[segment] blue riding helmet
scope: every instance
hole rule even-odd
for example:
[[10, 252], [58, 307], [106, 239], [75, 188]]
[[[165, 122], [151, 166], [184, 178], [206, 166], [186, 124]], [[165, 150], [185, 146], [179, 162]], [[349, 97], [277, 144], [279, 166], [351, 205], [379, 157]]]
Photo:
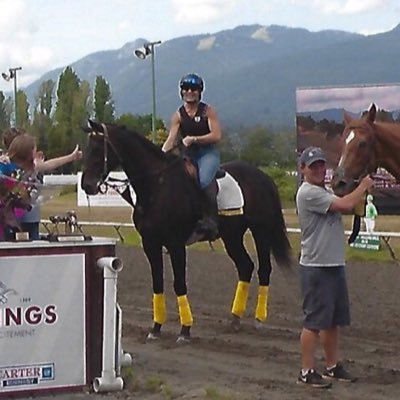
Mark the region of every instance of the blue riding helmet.
[[194, 90], [198, 90], [200, 94], [200, 99], [201, 97], [201, 93], [203, 92], [204, 88], [204, 82], [202, 78], [198, 75], [194, 73], [190, 73], [182, 77], [179, 83], [180, 94], [182, 98], [182, 90], [187, 90], [189, 89]]

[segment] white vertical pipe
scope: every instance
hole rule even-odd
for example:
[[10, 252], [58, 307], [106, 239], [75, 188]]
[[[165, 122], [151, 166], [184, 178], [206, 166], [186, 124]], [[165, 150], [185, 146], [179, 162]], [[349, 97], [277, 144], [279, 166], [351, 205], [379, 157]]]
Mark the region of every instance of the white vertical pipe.
[[117, 342], [117, 281], [118, 273], [124, 268], [121, 260], [115, 257], [104, 257], [97, 260], [97, 264], [99, 268], [103, 269], [104, 289], [103, 314], [103, 335], [102, 358], [102, 370], [101, 377], [94, 378], [93, 387], [95, 392], [104, 392], [119, 391], [123, 389], [123, 379], [116, 374], [116, 359], [115, 355], [119, 346]]

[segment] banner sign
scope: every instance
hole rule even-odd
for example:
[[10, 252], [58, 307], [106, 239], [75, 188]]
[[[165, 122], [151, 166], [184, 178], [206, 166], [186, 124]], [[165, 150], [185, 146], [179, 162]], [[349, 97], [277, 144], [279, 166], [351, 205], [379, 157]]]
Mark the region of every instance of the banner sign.
[[[83, 189], [81, 187], [82, 172], [78, 172], [77, 199], [77, 206], [87, 206], [110, 207], [131, 207], [121, 196], [116, 189], [124, 190], [126, 186], [124, 182], [112, 182], [115, 189], [108, 186], [104, 193], [100, 193], [96, 195], [91, 195], [87, 196]], [[109, 177], [117, 179], [123, 181], [127, 179], [125, 172], [121, 171], [114, 171], [109, 173]], [[135, 203], [136, 199], [136, 195], [130, 186], [130, 191], [133, 202]]]
[[[349, 113], [354, 118], [360, 118], [369, 108], [373, 102], [377, 108], [376, 121], [382, 121], [396, 123], [400, 123], [400, 84], [387, 84], [385, 85], [370, 85], [327, 87], [296, 88], [296, 111], [297, 147], [298, 155], [306, 148], [310, 146], [317, 146], [323, 149], [327, 157], [327, 168], [326, 183], [330, 182], [333, 171], [337, 166], [341, 154], [342, 142], [342, 133], [344, 129], [344, 112]], [[374, 197], [374, 202], [379, 214], [400, 214], [400, 183], [396, 181], [392, 175], [382, 168], [379, 168], [376, 175], [381, 179], [376, 179], [372, 193]], [[301, 180], [300, 176], [299, 185]]]
[[355, 240], [350, 246], [355, 248], [369, 250], [374, 250], [376, 251], [380, 249], [380, 240], [379, 236], [372, 234], [359, 234]]
[[85, 316], [85, 254], [62, 255], [4, 257], [0, 259], [0, 393], [86, 385]]

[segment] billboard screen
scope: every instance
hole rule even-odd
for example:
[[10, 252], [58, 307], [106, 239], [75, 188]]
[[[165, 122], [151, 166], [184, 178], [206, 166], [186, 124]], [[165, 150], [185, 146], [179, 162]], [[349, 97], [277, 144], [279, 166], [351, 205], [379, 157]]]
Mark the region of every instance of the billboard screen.
[[[338, 87], [313, 87], [296, 89], [296, 114], [297, 150], [299, 155], [307, 146], [320, 146], [327, 155], [327, 171], [326, 182], [329, 183], [333, 172], [339, 162], [341, 151], [341, 137], [344, 127], [344, 115], [345, 111], [355, 118], [359, 118], [374, 103], [378, 109], [376, 121], [382, 121], [400, 123], [400, 84], [389, 84], [385, 85], [373, 85]], [[400, 184], [386, 170], [379, 168], [376, 174], [383, 179], [377, 179], [373, 190], [374, 202], [380, 214], [400, 214]]]

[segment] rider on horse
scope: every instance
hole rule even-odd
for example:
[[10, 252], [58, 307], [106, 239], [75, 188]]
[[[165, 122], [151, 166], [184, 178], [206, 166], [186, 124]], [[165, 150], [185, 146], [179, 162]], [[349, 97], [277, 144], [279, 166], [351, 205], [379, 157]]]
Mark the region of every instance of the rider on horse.
[[204, 81], [198, 74], [190, 73], [181, 78], [179, 85], [180, 95], [184, 103], [172, 116], [169, 135], [162, 148], [165, 152], [173, 149], [177, 141], [178, 134], [182, 135], [182, 142], [186, 149], [186, 153], [197, 166], [199, 183], [204, 195], [203, 198], [202, 217], [188, 241], [187, 244], [205, 240], [212, 241], [218, 239], [218, 210], [216, 198], [217, 189], [214, 180], [220, 161], [220, 155], [215, 145], [221, 140], [221, 129], [215, 108], [210, 105], [200, 101], [204, 86]]

